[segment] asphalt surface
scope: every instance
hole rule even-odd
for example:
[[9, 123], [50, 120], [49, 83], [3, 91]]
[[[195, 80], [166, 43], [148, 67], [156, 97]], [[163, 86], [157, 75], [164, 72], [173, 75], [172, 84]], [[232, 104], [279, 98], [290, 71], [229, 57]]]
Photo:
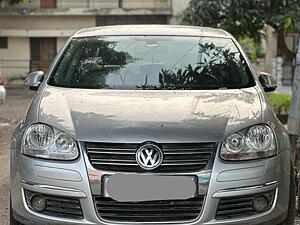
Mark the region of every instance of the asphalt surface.
[[[9, 225], [9, 150], [11, 134], [14, 128], [23, 117], [34, 93], [26, 89], [20, 88], [8, 89], [8, 94], [6, 102], [0, 106], [0, 225]], [[300, 218], [297, 217], [295, 225], [300, 225]]]
[[24, 89], [17, 88], [17, 89], [8, 90], [8, 94], [7, 99], [5, 103], [0, 105], [0, 225], [9, 225], [9, 162], [9, 150], [11, 134], [14, 128], [23, 117], [31, 99], [32, 93]]

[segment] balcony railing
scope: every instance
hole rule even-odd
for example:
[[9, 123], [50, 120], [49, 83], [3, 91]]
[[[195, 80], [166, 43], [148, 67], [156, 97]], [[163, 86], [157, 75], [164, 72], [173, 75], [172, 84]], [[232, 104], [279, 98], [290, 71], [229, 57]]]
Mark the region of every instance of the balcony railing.
[[41, 8], [49, 8], [66, 9], [75, 8], [98, 9], [115, 9], [119, 8], [124, 9], [171, 9], [171, 0], [28, 0], [13, 7], [20, 8], [36, 9]]

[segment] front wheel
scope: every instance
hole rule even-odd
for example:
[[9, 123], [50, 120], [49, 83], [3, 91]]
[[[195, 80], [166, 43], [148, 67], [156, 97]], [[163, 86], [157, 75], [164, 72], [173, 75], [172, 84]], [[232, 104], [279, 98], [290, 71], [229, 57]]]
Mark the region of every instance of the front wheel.
[[294, 177], [295, 172], [294, 171], [293, 164], [291, 164], [290, 182], [289, 198], [288, 213], [286, 219], [280, 224], [278, 225], [294, 225], [295, 213], [296, 193], [295, 190], [295, 175]]

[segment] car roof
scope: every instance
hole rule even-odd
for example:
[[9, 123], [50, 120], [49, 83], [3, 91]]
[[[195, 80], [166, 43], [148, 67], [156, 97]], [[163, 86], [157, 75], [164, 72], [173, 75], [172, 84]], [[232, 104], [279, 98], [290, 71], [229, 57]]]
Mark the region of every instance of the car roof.
[[89, 28], [85, 28], [75, 33], [72, 37], [78, 37], [101, 36], [113, 36], [148, 35], [177, 36], [201, 36], [218, 37], [231, 38], [232, 36], [227, 32], [223, 30], [219, 29], [204, 27], [191, 26], [171, 25], [118, 25], [116, 26], [102, 26]]

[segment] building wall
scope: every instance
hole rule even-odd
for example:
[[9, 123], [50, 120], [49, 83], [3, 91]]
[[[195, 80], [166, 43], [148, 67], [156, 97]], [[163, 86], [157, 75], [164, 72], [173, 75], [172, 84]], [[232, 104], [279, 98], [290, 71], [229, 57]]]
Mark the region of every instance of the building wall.
[[63, 46], [67, 40], [69, 38], [59, 37], [61, 38], [57, 38], [57, 54]]
[[6, 81], [7, 80], [13, 75], [16, 76], [20, 76], [29, 71], [30, 49], [29, 38], [23, 37], [8, 37], [8, 48], [6, 49], [0, 49], [0, 67]]
[[105, 0], [101, 0], [93, 1], [95, 0], [90, 1], [86, 0], [75, 0], [71, 1], [65, 0], [58, 0], [57, 3], [57, 8], [117, 8], [118, 6], [118, 0], [108, 0], [110, 1]]
[[[57, 53], [65, 42], [72, 34], [80, 29], [87, 27], [93, 27], [97, 25], [134, 24], [165, 24], [169, 23], [169, 18], [183, 10], [189, 0], [99, 0], [57, 0], [57, 8], [51, 9], [40, 9], [40, 0], [29, 0], [12, 7], [7, 5], [8, 9], [0, 8], [0, 37], [8, 37], [8, 49], [0, 49], [0, 63], [1, 69], [7, 78], [19, 77], [21, 75], [30, 72], [30, 38], [44, 38], [55, 37], [56, 41]], [[174, 18], [173, 23], [177, 23]]]
[[[5, 77], [5, 80], [8, 81], [12, 78], [20, 77], [30, 72], [30, 38], [26, 37], [8, 37], [8, 49], [0, 49], [0, 67], [1, 71]], [[69, 37], [58, 37], [57, 40], [57, 53], [65, 43]]]
[[23, 74], [23, 75], [29, 72], [30, 58], [30, 37], [57, 37], [57, 53], [61, 47], [67, 39], [67, 38], [80, 29], [87, 27], [93, 27], [96, 23], [95, 16], [0, 16], [0, 36], [8, 37], [8, 49], [0, 49], [0, 63], [1, 69], [7, 80], [9, 80], [14, 77], [18, 77]]
[[187, 9], [188, 4], [190, 0], [172, 0], [172, 16], [169, 22], [171, 23], [169, 24], [180, 24], [181, 22], [181, 18], [182, 12], [183, 12], [186, 7]]
[[0, 25], [1, 31], [7, 29], [29, 30], [40, 29], [44, 30], [55, 29], [77, 30], [82, 28], [87, 27], [95, 26], [95, 16], [0, 16]]
[[[169, 8], [170, 6], [170, 1], [168, 0], [151, 0], [146, 1], [138, 0], [122, 0], [121, 7], [125, 9], [142, 9], [165, 8]], [[178, 0], [176, 1], [180, 1], [182, 0]]]

